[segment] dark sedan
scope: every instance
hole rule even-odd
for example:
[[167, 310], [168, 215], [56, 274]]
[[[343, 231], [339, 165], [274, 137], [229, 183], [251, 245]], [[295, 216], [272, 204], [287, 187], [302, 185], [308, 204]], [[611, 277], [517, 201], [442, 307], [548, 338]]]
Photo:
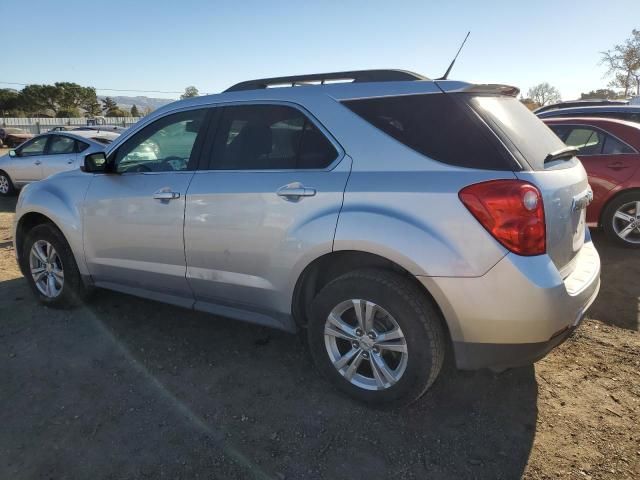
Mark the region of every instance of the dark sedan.
[[0, 128], [0, 146], [5, 146], [11, 148], [13, 148], [34, 137], [34, 135], [25, 131], [25, 130], [18, 128], [8, 127]]

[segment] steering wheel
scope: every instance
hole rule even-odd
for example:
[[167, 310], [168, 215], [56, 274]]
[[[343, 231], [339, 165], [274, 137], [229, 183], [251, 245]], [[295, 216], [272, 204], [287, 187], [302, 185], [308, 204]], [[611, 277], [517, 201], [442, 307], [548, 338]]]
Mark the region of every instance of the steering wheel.
[[144, 164], [139, 164], [127, 171], [136, 172], [149, 172], [153, 171], [151, 168]]
[[186, 164], [185, 159], [181, 157], [177, 156], [169, 156], [162, 160], [162, 164], [166, 164], [171, 166], [173, 171], [174, 170], [179, 170], [179, 168], [174, 168], [174, 164], [172, 162], [178, 161], [181, 164]]

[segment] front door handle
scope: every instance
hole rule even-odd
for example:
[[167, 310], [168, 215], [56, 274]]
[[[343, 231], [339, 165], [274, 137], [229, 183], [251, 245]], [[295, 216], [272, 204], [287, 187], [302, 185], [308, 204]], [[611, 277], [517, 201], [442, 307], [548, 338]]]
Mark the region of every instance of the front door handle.
[[169, 200], [176, 199], [180, 197], [180, 193], [179, 192], [167, 191], [158, 191], [153, 194], [153, 198], [159, 200]]
[[313, 188], [305, 187], [301, 185], [286, 185], [277, 190], [277, 195], [284, 198], [292, 200], [296, 200], [302, 197], [308, 197], [316, 195], [316, 190]]
[[36, 165], [40, 165], [42, 162], [38, 160], [37, 160], [33, 163]]

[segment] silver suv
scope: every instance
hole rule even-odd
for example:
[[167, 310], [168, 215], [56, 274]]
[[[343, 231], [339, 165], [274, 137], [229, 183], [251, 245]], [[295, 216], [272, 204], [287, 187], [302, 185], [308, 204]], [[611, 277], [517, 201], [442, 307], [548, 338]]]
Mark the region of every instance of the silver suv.
[[35, 294], [43, 303], [58, 307], [77, 303], [95, 286], [293, 332], [306, 327], [310, 351], [319, 370], [336, 386], [364, 402], [404, 405], [420, 397], [434, 383], [449, 349], [459, 369], [502, 368], [533, 363], [563, 341], [579, 323], [599, 290], [600, 261], [584, 222], [591, 194], [584, 168], [565, 145], [516, 99], [518, 89], [499, 85], [475, 85], [454, 81], [433, 81], [405, 71], [378, 70], [257, 80], [236, 85], [222, 94], [188, 99], [168, 105], [138, 123], [102, 152], [85, 156], [83, 169], [59, 174], [24, 188], [18, 201], [15, 224], [15, 245], [19, 263]]

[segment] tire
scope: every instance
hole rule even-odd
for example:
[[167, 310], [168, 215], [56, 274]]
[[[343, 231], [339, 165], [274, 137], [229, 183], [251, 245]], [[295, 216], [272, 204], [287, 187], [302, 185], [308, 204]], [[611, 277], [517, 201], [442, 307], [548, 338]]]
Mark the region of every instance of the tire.
[[[348, 273], [332, 281], [321, 290], [312, 303], [307, 335], [311, 354], [318, 369], [332, 384], [355, 399], [378, 406], [397, 407], [407, 405], [419, 399], [435, 381], [443, 365], [446, 345], [442, 317], [425, 293], [407, 278], [390, 271], [370, 269], [364, 269]], [[358, 332], [356, 327], [363, 324], [357, 321], [356, 312], [357, 304], [364, 318], [371, 302], [374, 306], [372, 340], [368, 337], [367, 332]], [[333, 320], [343, 308], [348, 309], [338, 317], [352, 329], [345, 338], [338, 338], [347, 332], [328, 319], [331, 312]], [[394, 329], [393, 325], [398, 326], [404, 338], [377, 343], [384, 334]], [[381, 361], [396, 378], [391, 382], [377, 366]], [[355, 351], [353, 359], [345, 364], [340, 372], [334, 364], [335, 360], [339, 363]], [[349, 367], [353, 367], [359, 357], [360, 362], [349, 381]], [[407, 355], [396, 347], [403, 342]], [[325, 335], [327, 325], [332, 333]], [[394, 350], [386, 350], [393, 345]], [[335, 331], [341, 331], [337, 337]]]
[[[607, 205], [602, 216], [602, 225], [606, 235], [611, 241], [625, 247], [632, 248], [640, 248], [640, 191], [633, 191], [626, 193], [620, 194]], [[626, 227], [632, 227], [633, 224], [635, 227], [623, 237], [622, 235]], [[627, 215], [629, 220], [619, 218], [615, 217], [617, 213]]]
[[[23, 271], [31, 288], [42, 304], [57, 308], [68, 308], [79, 305], [86, 296], [87, 291], [84, 285], [71, 249], [61, 232], [52, 224], [47, 223], [36, 226], [27, 233], [22, 249], [21, 261]], [[41, 267], [44, 263], [31, 255], [32, 249], [37, 242], [40, 252], [47, 253], [46, 243], [53, 247], [54, 253], [49, 259], [52, 266], [51, 270], [45, 267], [45, 274], [54, 277], [54, 288], [50, 291], [51, 295], [47, 295], [42, 283], [36, 284], [32, 268]], [[61, 282], [59, 275], [60, 269], [64, 275]]]
[[6, 197], [15, 195], [16, 190], [8, 174], [0, 170], [0, 196]]

